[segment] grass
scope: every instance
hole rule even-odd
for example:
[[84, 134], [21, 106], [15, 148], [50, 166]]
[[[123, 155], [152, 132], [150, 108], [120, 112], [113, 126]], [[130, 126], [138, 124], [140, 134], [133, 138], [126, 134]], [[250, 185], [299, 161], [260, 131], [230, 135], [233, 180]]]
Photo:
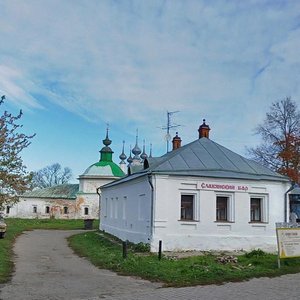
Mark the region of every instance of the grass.
[[[36, 229], [59, 229], [64, 230], [79, 229], [83, 229], [84, 225], [83, 220], [68, 220], [46, 219], [6, 219], [5, 221], [7, 225], [7, 230], [5, 238], [0, 239], [0, 284], [8, 281], [12, 273], [13, 269], [13, 264], [12, 260], [13, 252], [12, 250], [13, 244], [17, 236], [18, 236], [24, 231]], [[96, 221], [92, 224], [95, 229], [99, 227], [99, 223], [100, 222]]]
[[273, 254], [268, 254], [258, 250], [239, 256], [237, 263], [227, 263], [223, 264], [217, 261], [217, 256], [211, 255], [196, 256], [180, 259], [175, 259], [164, 257], [159, 261], [156, 255], [148, 253], [147, 255], [129, 251], [127, 259], [122, 259], [122, 246], [118, 243], [112, 240], [106, 235], [93, 232], [85, 233], [69, 237], [69, 244], [78, 255], [86, 257], [95, 265], [101, 268], [109, 269], [123, 275], [132, 275], [153, 281], [163, 282], [167, 286], [174, 286], [178, 287], [183, 286], [211, 284], [218, 284], [230, 281], [241, 281], [256, 277], [272, 277], [290, 273], [295, 273], [300, 272], [300, 259], [291, 259], [283, 261], [281, 269], [278, 269], [277, 262], [277, 256]]

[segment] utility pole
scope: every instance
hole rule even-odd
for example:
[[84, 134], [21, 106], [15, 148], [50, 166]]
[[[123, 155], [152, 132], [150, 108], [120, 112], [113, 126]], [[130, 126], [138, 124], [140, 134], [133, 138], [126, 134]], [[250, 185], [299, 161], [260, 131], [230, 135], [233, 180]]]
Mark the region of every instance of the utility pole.
[[175, 128], [181, 126], [181, 125], [176, 124], [172, 124], [171, 120], [171, 116], [174, 114], [180, 112], [178, 111], [173, 111], [171, 112], [167, 111], [167, 126], [160, 128], [167, 131], [166, 135], [165, 136], [166, 144], [167, 148], [167, 152], [169, 152], [169, 142], [171, 139], [172, 138], [170, 134], [170, 130], [171, 128]]

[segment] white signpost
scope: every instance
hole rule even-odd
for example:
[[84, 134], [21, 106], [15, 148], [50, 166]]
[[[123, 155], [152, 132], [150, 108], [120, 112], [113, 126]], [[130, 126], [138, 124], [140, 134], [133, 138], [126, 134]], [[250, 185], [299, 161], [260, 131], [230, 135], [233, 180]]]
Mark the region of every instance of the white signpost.
[[282, 259], [300, 257], [300, 226], [296, 223], [276, 223], [277, 245], [278, 243], [278, 266], [280, 269], [280, 259]]

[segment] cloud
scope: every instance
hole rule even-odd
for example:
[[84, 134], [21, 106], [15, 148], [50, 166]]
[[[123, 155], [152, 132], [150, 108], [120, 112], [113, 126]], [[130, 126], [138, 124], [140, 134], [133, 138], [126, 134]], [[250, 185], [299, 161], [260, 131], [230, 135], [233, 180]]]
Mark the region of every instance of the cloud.
[[[157, 126], [162, 115], [168, 110], [181, 110], [182, 132], [191, 139], [190, 124], [198, 126], [205, 115], [212, 120], [218, 137], [222, 138], [224, 127], [238, 128], [236, 134], [242, 141], [241, 131], [248, 134], [263, 115], [263, 108], [257, 112], [258, 107], [266, 108], [271, 102], [289, 94], [299, 99], [299, 57], [298, 53], [300, 32], [297, 23], [299, 19], [300, 3], [296, 1], [213, 1], [64, 1], [29, 1], [23, 2], [11, 0], [1, 2], [2, 17], [0, 21], [0, 33], [2, 37], [0, 65], [0, 89], [11, 95], [15, 103], [38, 109], [44, 106], [43, 101], [50, 101], [91, 122], [123, 122], [123, 128], [137, 125], [151, 136], [151, 130], [146, 128]], [[35, 99], [35, 94], [43, 96]]]

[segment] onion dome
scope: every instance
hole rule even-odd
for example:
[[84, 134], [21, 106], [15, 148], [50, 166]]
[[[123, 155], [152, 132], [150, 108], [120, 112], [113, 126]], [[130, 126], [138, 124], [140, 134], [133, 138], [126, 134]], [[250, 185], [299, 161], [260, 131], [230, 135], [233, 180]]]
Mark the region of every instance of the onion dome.
[[138, 131], [137, 129], [136, 142], [135, 146], [132, 150], [133, 155], [134, 154], [133, 160], [138, 160], [140, 159], [139, 156], [141, 153], [142, 152], [138, 145]]
[[128, 158], [127, 157], [127, 161], [130, 165], [133, 161], [133, 159], [131, 155], [131, 145], [130, 147], [130, 154]]
[[140, 154], [140, 158], [144, 161], [148, 156], [145, 151], [145, 140], [143, 140], [143, 151], [141, 155]]
[[112, 154], [114, 153], [110, 147], [108, 146], [113, 142], [109, 139], [108, 134], [108, 128], [107, 130], [106, 137], [103, 141], [104, 146], [100, 151], [100, 158], [99, 162], [96, 163], [87, 168], [86, 170], [80, 177], [98, 176], [105, 177], [121, 177], [125, 175], [124, 173], [119, 166], [112, 161]]
[[125, 164], [125, 161], [127, 157], [124, 152], [124, 147], [125, 141], [123, 141], [122, 153], [121, 153], [119, 157], [121, 161], [120, 164]]

